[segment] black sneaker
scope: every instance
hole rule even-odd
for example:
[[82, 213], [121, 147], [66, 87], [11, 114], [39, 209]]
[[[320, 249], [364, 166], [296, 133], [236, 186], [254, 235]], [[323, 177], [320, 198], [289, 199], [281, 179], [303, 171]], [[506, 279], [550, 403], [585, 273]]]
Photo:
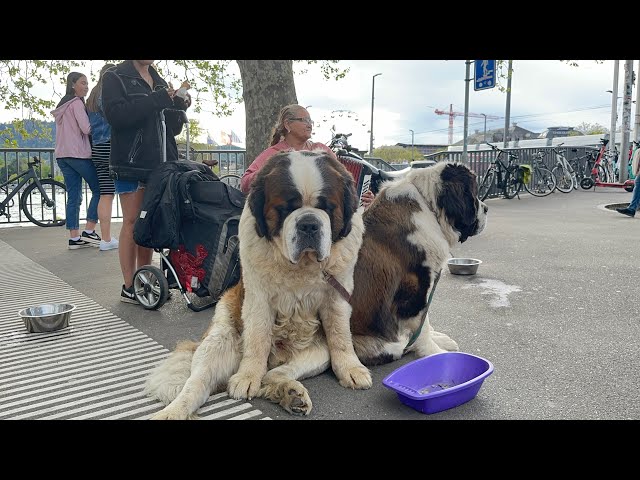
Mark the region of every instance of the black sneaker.
[[121, 297], [120, 299], [122, 302], [134, 304], [139, 304], [139, 303], [135, 296], [134, 291], [133, 285], [127, 289], [123, 284], [122, 286], [121, 293]]
[[615, 210], [619, 213], [626, 215], [630, 217], [634, 217], [635, 215], [635, 211], [628, 208], [618, 208]]
[[93, 245], [82, 239], [76, 240], [69, 239], [68, 244], [68, 249], [77, 249], [89, 247], [93, 246]]
[[101, 238], [97, 233], [97, 232], [90, 233], [90, 234], [84, 231], [83, 231], [81, 235], [81, 239], [94, 245], [98, 247], [100, 246]]

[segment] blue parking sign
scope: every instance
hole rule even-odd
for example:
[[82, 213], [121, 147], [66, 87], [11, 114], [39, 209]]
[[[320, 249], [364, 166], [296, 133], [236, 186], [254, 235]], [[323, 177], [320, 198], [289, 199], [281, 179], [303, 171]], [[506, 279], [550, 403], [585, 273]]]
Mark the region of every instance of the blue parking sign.
[[496, 76], [495, 67], [495, 60], [475, 60], [475, 66], [474, 89], [475, 91], [487, 89], [495, 87], [495, 80]]

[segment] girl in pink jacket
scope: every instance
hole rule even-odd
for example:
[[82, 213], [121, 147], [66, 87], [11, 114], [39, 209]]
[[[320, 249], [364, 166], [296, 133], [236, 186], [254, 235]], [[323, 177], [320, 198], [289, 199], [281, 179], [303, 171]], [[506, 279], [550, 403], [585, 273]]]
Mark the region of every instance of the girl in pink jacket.
[[[66, 221], [66, 227], [70, 235], [68, 249], [75, 249], [93, 246], [99, 247], [101, 239], [95, 231], [95, 227], [98, 220], [97, 208], [100, 195], [97, 171], [91, 159], [90, 125], [84, 102], [84, 98], [88, 92], [88, 83], [87, 78], [84, 74], [77, 72], [71, 72], [67, 77], [66, 94], [51, 113], [55, 117], [56, 135], [55, 156], [59, 167], [63, 174], [67, 190]], [[80, 233], [79, 226], [80, 206], [82, 202], [82, 179], [88, 184], [92, 194], [87, 210], [86, 217], [87, 221], [84, 231]]]

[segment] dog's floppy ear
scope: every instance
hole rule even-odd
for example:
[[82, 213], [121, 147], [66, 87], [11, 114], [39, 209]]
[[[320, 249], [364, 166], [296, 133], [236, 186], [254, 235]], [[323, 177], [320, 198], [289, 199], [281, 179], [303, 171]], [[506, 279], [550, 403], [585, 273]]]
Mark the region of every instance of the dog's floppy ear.
[[343, 182], [343, 227], [340, 232], [339, 236], [342, 238], [348, 236], [352, 228], [351, 220], [358, 206], [358, 199], [352, 174], [345, 169], [342, 174]]
[[472, 172], [465, 166], [461, 164], [450, 164], [445, 167], [441, 174], [442, 187], [437, 201], [438, 207], [442, 209], [454, 227], [460, 234], [459, 242], [462, 243], [470, 236], [474, 235], [477, 230], [477, 210], [479, 206], [479, 202], [477, 198], [477, 182]]
[[248, 203], [256, 222], [255, 226], [258, 237], [265, 237], [271, 241], [271, 237], [269, 233], [264, 213], [264, 209], [266, 200], [265, 193], [265, 175], [258, 175], [254, 178], [248, 198]]

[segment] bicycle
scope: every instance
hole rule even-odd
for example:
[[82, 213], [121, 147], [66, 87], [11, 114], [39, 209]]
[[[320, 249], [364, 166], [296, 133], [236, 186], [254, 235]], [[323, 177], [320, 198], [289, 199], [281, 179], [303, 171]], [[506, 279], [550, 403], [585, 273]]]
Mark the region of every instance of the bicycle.
[[613, 152], [605, 151], [602, 156], [601, 164], [602, 170], [600, 173], [600, 181], [604, 183], [609, 183], [616, 182], [618, 177], [618, 171], [617, 164], [618, 156], [617, 147]]
[[565, 143], [563, 142], [550, 149], [556, 154], [557, 162], [552, 171], [556, 179], [556, 189], [563, 193], [570, 193], [574, 188], [578, 189], [578, 180], [575, 171], [567, 160], [564, 154], [566, 150], [557, 148]]
[[[595, 162], [595, 158], [593, 153], [591, 150], [587, 150], [584, 155], [574, 157], [569, 162], [576, 175], [577, 180], [579, 185], [582, 179], [588, 176], [588, 172], [590, 172]], [[570, 149], [573, 153], [577, 153], [578, 150], [575, 148]]]
[[[21, 192], [18, 196], [20, 208], [31, 222], [41, 227], [63, 226], [66, 222], [64, 216], [66, 200], [66, 187], [63, 183], [50, 178], [40, 179], [37, 174], [34, 167], [42, 162], [35, 155], [32, 160], [27, 162], [28, 168], [25, 172], [21, 172], [18, 176], [0, 184], [0, 192], [6, 196], [0, 203], [0, 215], [5, 215], [9, 221], [11, 216], [10, 209], [15, 205], [13, 197]], [[10, 185], [17, 180], [20, 181], [9, 191]], [[42, 219], [36, 219], [39, 213]], [[62, 198], [62, 205], [57, 204]], [[57, 213], [61, 210], [62, 216]]]
[[240, 175], [234, 174], [226, 174], [219, 177], [219, 180], [239, 190], [240, 190], [240, 182], [242, 177]]
[[[503, 150], [485, 141], [494, 151], [498, 151], [498, 155], [491, 162], [478, 184], [478, 197], [482, 202], [488, 197], [489, 193], [494, 185], [501, 191], [504, 198], [511, 199], [517, 195], [520, 189], [520, 185], [516, 173], [520, 167], [513, 162], [518, 159], [516, 154]], [[501, 157], [506, 153], [509, 156], [506, 165]]]
[[[494, 151], [499, 151], [497, 157], [493, 160], [479, 183], [478, 196], [479, 200], [485, 200], [495, 182], [497, 188], [502, 190], [504, 198], [510, 199], [519, 194], [520, 190], [524, 187], [525, 191], [534, 196], [540, 197], [548, 195], [555, 189], [556, 183], [554, 175], [544, 164], [539, 156], [532, 169], [531, 165], [518, 165], [513, 162], [519, 158], [516, 154], [503, 150], [485, 141]], [[509, 158], [506, 165], [500, 158], [507, 152]]]
[[532, 195], [540, 197], [546, 196], [552, 193], [557, 187], [556, 175], [545, 165], [543, 158], [547, 153], [543, 151], [540, 151], [533, 155], [533, 159], [534, 165], [532, 171], [531, 187], [529, 188], [527, 184], [525, 184], [526, 190]]

